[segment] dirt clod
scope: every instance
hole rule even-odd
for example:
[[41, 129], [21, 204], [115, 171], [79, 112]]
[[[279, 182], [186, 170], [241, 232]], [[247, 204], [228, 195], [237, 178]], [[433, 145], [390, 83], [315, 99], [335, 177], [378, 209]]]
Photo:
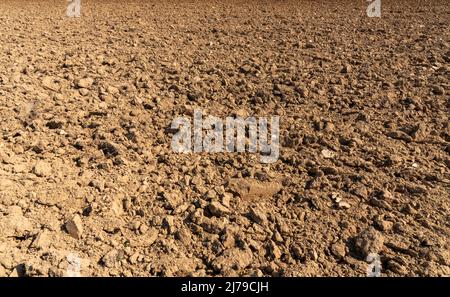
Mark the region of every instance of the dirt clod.
[[71, 236], [76, 239], [80, 239], [83, 233], [83, 227], [81, 217], [78, 215], [74, 215], [72, 218], [67, 221], [65, 225], [66, 229], [70, 236]]
[[355, 247], [357, 252], [365, 259], [370, 253], [379, 253], [383, 246], [384, 242], [384, 238], [382, 234], [378, 231], [371, 227], [358, 234], [358, 235], [355, 239]]

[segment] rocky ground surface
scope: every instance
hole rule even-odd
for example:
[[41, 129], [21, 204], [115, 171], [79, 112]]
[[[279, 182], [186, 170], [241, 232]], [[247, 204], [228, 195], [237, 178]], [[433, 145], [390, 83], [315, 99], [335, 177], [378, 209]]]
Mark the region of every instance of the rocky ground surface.
[[[162, 1], [82, 1], [81, 18], [65, 17], [66, 1], [0, 1], [0, 276], [67, 276], [79, 267], [82, 275], [133, 276], [364, 276], [372, 260], [367, 258], [372, 252], [380, 255], [382, 276], [450, 276], [450, 125], [450, 7], [447, 1], [382, 1], [382, 18], [367, 18], [365, 1]], [[280, 159], [272, 164], [261, 164], [256, 153], [174, 153], [170, 146], [173, 133], [168, 127], [177, 115], [191, 116], [195, 108], [201, 108], [204, 114], [223, 118], [233, 115], [263, 117], [280, 116]]]

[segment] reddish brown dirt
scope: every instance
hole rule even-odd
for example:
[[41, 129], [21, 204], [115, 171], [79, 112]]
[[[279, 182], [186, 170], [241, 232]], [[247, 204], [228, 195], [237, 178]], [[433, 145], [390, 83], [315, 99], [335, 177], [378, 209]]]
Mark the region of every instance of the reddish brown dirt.
[[[314, 276], [366, 276], [368, 253], [378, 253], [382, 264], [381, 275], [450, 276], [449, 210], [450, 174], [449, 80], [450, 74], [450, 7], [447, 1], [382, 1], [382, 18], [367, 18], [365, 1], [140, 1], [82, 1], [81, 18], [65, 17], [66, 1], [0, 1], [0, 275], [68, 275], [68, 257], [80, 256], [81, 275], [227, 276], [231, 275]], [[194, 108], [201, 108], [204, 114], [225, 117], [231, 115], [280, 116], [281, 142], [280, 159], [274, 164], [262, 164], [254, 153], [177, 154], [171, 150], [170, 122], [178, 115], [190, 116]]]

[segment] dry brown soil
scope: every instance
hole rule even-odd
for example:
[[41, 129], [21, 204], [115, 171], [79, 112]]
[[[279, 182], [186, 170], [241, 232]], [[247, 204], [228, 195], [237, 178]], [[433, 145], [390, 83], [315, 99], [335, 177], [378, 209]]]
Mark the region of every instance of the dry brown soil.
[[[141, 276], [299, 276], [364, 276], [369, 265], [367, 257], [371, 252], [380, 255], [382, 276], [427, 276], [450, 275], [450, 123], [450, 6], [448, 1], [382, 1], [382, 18], [366, 17], [366, 1], [121, 1], [82, 0], [81, 18], [67, 18], [65, 1], [0, 1], [0, 276], [66, 276], [78, 255], [82, 275]], [[204, 114], [223, 118], [234, 115], [262, 117], [280, 116], [280, 159], [272, 164], [261, 164], [257, 153], [174, 153], [170, 146], [173, 133], [168, 127], [177, 115], [191, 116], [195, 108], [201, 108]]]

